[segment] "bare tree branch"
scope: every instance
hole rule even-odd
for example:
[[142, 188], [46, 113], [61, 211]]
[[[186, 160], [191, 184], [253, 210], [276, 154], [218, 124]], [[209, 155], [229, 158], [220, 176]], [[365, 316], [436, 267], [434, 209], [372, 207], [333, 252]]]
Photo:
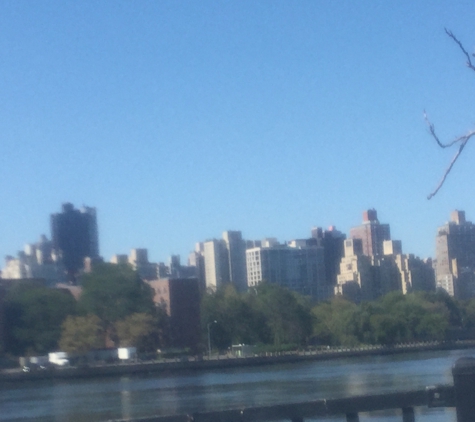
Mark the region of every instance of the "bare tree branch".
[[[472, 62], [469, 54], [465, 49], [461, 42], [457, 39], [451, 31], [446, 28], [445, 27], [445, 31], [447, 35], [451, 38], [457, 43], [467, 59], [467, 64], [466, 62], [467, 67], [468, 67], [475, 71], [475, 67]], [[475, 54], [472, 55], [475, 57]]]
[[[434, 191], [428, 195], [427, 199], [431, 199], [440, 190], [453, 167], [469, 140], [473, 137], [475, 137], [475, 129], [462, 136], [456, 138], [446, 143], [441, 142], [435, 130], [434, 124], [429, 119], [425, 111], [424, 112], [424, 117], [429, 129], [430, 134], [441, 148], [447, 148], [457, 144], [459, 145], [457, 152], [451, 161], [438, 185]], [[475, 67], [471, 60], [470, 56], [462, 44], [451, 31], [445, 28], [446, 33], [453, 41], [457, 43], [467, 59], [467, 66], [471, 69], [475, 71]], [[474, 58], [475, 54], [473, 54]]]
[[[457, 152], [451, 161], [444, 174], [441, 180], [435, 190], [428, 195], [427, 199], [430, 199], [437, 194], [440, 189], [444, 183], [453, 166], [463, 150], [467, 143], [470, 138], [475, 135], [475, 131], [471, 131], [466, 135], [461, 137], [454, 141], [449, 144], [452, 145], [456, 142], [460, 142], [459, 148]], [[441, 147], [447, 147], [443, 146], [438, 140], [437, 141]], [[437, 139], [435, 134], [432, 135]]]
[[445, 144], [440, 141], [435, 131], [435, 127], [434, 126], [430, 121], [425, 111], [424, 112], [424, 117], [427, 124], [429, 128], [430, 133], [437, 143], [441, 148], [447, 148], [459, 142], [463, 142], [466, 137], [471, 137], [472, 135], [472, 131], [467, 134], [457, 138]]

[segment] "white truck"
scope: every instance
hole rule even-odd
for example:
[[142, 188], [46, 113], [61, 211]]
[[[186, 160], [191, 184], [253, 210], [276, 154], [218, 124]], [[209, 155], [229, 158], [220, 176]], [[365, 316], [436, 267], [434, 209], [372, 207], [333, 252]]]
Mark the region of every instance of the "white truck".
[[59, 351], [60, 352], [52, 352], [48, 354], [48, 358], [50, 363], [58, 366], [67, 366], [69, 365], [69, 361], [67, 353]]
[[136, 348], [134, 347], [125, 347], [121, 348], [118, 348], [118, 358], [121, 360], [132, 360], [136, 358]]

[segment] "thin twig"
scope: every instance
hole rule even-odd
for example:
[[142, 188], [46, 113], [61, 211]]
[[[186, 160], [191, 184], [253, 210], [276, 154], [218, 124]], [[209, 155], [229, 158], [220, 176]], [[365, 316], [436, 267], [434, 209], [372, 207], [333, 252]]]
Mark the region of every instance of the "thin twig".
[[[471, 137], [475, 135], [475, 130], [470, 132], [466, 135], [459, 138], [457, 138], [457, 142], [461, 142], [459, 148], [457, 152], [450, 163], [438, 185], [434, 191], [428, 195], [427, 199], [430, 199], [437, 194], [437, 193], [443, 185], [447, 177], [456, 161], [459, 157], [464, 148]], [[440, 142], [439, 143], [440, 146]]]
[[[475, 134], [475, 129], [465, 135], [458, 137], [447, 143], [442, 143], [439, 138], [435, 130], [434, 124], [429, 120], [425, 110], [424, 112], [424, 117], [429, 129], [430, 134], [441, 148], [447, 148], [459, 143], [458, 150], [444, 173], [443, 177], [434, 191], [428, 195], [427, 199], [431, 199], [440, 190], [452, 168], [468, 142]], [[467, 59], [466, 66], [475, 71], [475, 67], [468, 52], [467, 52], [462, 44], [452, 32], [446, 28], [445, 29], [446, 33], [453, 41], [457, 43], [460, 48]], [[473, 54], [474, 58], [475, 54]]]
[[437, 135], [435, 131], [435, 128], [432, 122], [429, 120], [427, 115], [425, 111], [424, 112], [424, 118], [429, 128], [430, 133], [437, 143], [441, 148], [446, 148], [451, 146], [459, 142], [462, 142], [467, 136], [471, 137], [472, 135], [471, 133], [464, 135], [453, 140], [445, 144], [441, 142]]
[[[467, 67], [468, 67], [475, 71], [475, 67], [472, 62], [469, 54], [465, 49], [461, 42], [459, 41], [451, 31], [446, 28], [444, 28], [447, 35], [451, 38], [457, 43], [467, 59], [467, 64], [466, 62]], [[475, 58], [475, 53], [474, 56]]]

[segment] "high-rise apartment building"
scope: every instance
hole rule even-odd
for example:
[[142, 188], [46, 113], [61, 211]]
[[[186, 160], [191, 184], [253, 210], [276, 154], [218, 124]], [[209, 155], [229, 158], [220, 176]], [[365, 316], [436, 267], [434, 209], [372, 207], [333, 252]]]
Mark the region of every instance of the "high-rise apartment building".
[[228, 253], [224, 241], [215, 239], [204, 242], [204, 250], [203, 252], [205, 268], [205, 278], [206, 288], [214, 290], [229, 282], [229, 270]]
[[357, 238], [345, 240], [345, 255], [340, 264], [340, 273], [338, 276], [338, 283], [335, 289], [335, 294], [342, 295], [355, 302], [367, 301], [371, 301], [392, 291], [401, 291], [401, 273], [394, 259], [395, 255], [389, 254], [389, 252], [400, 252], [401, 244], [399, 241], [395, 241], [390, 244], [385, 244], [387, 255], [378, 255], [368, 256], [363, 253], [363, 240]]
[[286, 244], [279, 244], [274, 240], [266, 240], [262, 241], [262, 247], [251, 248], [246, 251], [248, 285], [252, 287], [264, 282], [275, 283], [304, 295], [310, 296], [317, 300], [326, 300], [325, 275], [323, 257], [323, 248], [313, 244], [308, 240], [295, 240]]
[[129, 259], [128, 255], [124, 254], [116, 254], [112, 256], [110, 260], [110, 263], [114, 264], [118, 264], [122, 265], [127, 264], [129, 263]]
[[319, 227], [313, 228], [311, 232], [312, 238], [316, 240], [318, 246], [323, 247], [323, 255], [325, 270], [325, 283], [327, 292], [326, 295], [328, 298], [333, 296], [335, 287], [337, 283], [337, 279], [339, 272], [339, 268], [341, 260], [344, 255], [344, 241], [347, 239], [345, 234], [337, 230], [334, 226], [330, 226], [327, 231]]
[[191, 252], [188, 257], [188, 266], [194, 268], [194, 271], [197, 278], [200, 292], [203, 293], [206, 291], [205, 263], [204, 260], [204, 244], [205, 243], [201, 242], [196, 244], [195, 251]]
[[344, 257], [341, 259], [339, 275], [337, 277], [337, 283], [335, 290], [335, 295], [341, 295], [354, 302], [358, 303], [362, 301], [374, 300], [377, 296], [377, 290], [374, 284], [374, 274], [372, 268], [371, 257], [363, 254], [363, 244], [362, 240], [358, 238], [344, 240]]
[[66, 280], [64, 267], [55, 254], [52, 247], [52, 242], [42, 235], [38, 243], [26, 244], [23, 251], [18, 252], [17, 258], [10, 256], [5, 257], [5, 266], [2, 271], [2, 277], [8, 279], [43, 279], [48, 285], [52, 285], [65, 282]]
[[84, 207], [80, 210], [74, 209], [73, 204], [67, 203], [62, 205], [62, 213], [51, 214], [51, 231], [53, 247], [66, 269], [67, 274], [70, 282], [75, 282], [77, 274], [84, 267], [84, 260], [87, 256], [93, 259], [99, 259], [99, 248], [97, 222], [96, 209], [89, 207]]
[[465, 212], [455, 210], [451, 216], [451, 220], [441, 227], [439, 227], [436, 238], [436, 279], [437, 287], [445, 290], [450, 294], [458, 298], [467, 298], [475, 296], [475, 225], [465, 219]]
[[435, 291], [435, 276], [431, 260], [425, 261], [411, 254], [403, 254], [401, 241], [393, 240], [383, 242], [384, 254], [385, 258], [390, 258], [397, 267], [400, 280], [396, 282], [400, 284], [400, 288], [404, 294], [417, 291], [426, 291], [428, 292]]
[[196, 267], [196, 274], [199, 280], [204, 277], [204, 282], [200, 282], [200, 286], [204, 284], [206, 289], [210, 288], [214, 290], [227, 283], [232, 283], [238, 292], [247, 290], [246, 255], [246, 242], [242, 239], [242, 235], [240, 231], [227, 231], [223, 233], [222, 239], [213, 239], [198, 243], [195, 248], [195, 251], [189, 257], [190, 264]]
[[374, 208], [363, 212], [363, 221], [361, 225], [350, 230], [350, 238], [355, 239], [361, 239], [362, 242], [363, 254], [368, 256], [383, 255], [383, 242], [390, 239], [390, 229], [389, 224], [381, 224], [377, 217], [377, 212]]
[[355, 302], [374, 300], [393, 291], [400, 291], [405, 294], [416, 291], [435, 291], [435, 280], [431, 262], [425, 262], [411, 254], [403, 254], [401, 241], [395, 240], [388, 240], [383, 242], [383, 255], [366, 256], [363, 252], [363, 243], [361, 239], [347, 239], [345, 243], [345, 256], [341, 261], [337, 287], [334, 293], [342, 295]]
[[373, 300], [394, 291], [402, 292], [402, 286], [401, 273], [396, 263], [393, 255], [376, 255], [371, 257], [371, 261], [372, 267], [371, 267], [373, 278]]
[[155, 280], [157, 277], [157, 265], [153, 263], [149, 262], [148, 255], [148, 250], [144, 248], [133, 248], [128, 257], [128, 263], [139, 275], [143, 280]]
[[246, 244], [242, 237], [241, 231], [225, 231], [223, 234], [223, 238], [227, 254], [229, 273], [229, 281], [235, 286], [237, 290], [243, 292], [247, 290], [247, 281], [246, 258]]

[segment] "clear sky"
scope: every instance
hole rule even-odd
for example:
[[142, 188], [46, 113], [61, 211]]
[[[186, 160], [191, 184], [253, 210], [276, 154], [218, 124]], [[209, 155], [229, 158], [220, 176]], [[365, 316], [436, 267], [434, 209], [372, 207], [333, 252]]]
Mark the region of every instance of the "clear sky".
[[0, 255], [14, 254], [43, 234], [50, 236], [49, 214], [60, 211], [63, 202], [97, 207], [101, 253], [107, 261], [114, 253], [128, 253], [131, 248], [147, 247], [151, 261], [166, 261], [171, 253], [181, 254], [184, 261], [196, 242], [219, 236], [226, 230], [241, 230], [246, 239], [277, 237], [280, 241], [309, 237], [311, 226], [334, 226], [346, 233], [361, 222], [363, 209], [376, 208], [380, 222], [391, 224], [391, 237], [402, 241], [403, 251], [423, 257], [434, 256], [436, 230], [455, 209], [466, 210], [467, 219], [475, 221], [475, 197], [473, 189], [475, 145], [468, 145], [441, 192], [429, 202], [426, 197], [436, 186], [455, 151], [438, 149], [428, 132], [422, 115], [425, 109], [445, 140], [475, 128], [475, 73], [467, 69], [462, 51], [444, 34], [444, 26], [452, 30], [470, 52], [475, 51], [475, 4], [473, 0], [207, 1], [133, 1], [1, 0], [0, 5], [0, 192], [1, 196]]

